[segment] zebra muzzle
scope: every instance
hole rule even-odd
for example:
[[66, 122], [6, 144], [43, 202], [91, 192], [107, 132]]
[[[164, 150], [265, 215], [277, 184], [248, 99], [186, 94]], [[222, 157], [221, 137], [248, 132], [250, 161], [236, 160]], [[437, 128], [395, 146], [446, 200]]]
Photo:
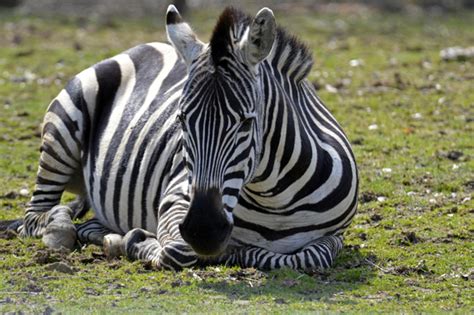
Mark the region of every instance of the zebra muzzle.
[[185, 218], [179, 226], [180, 233], [183, 238], [193, 249], [198, 255], [205, 256], [215, 256], [223, 252], [226, 248], [232, 232], [233, 226], [229, 221], [222, 205], [222, 196], [217, 189], [195, 192], [189, 210]]

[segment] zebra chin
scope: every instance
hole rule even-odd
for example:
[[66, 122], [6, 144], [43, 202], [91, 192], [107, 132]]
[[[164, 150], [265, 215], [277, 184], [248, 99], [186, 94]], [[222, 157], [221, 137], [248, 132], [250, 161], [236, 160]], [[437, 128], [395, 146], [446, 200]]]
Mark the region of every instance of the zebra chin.
[[214, 257], [224, 252], [227, 247], [233, 228], [233, 224], [229, 220], [225, 212], [222, 202], [222, 194], [216, 189], [209, 189], [194, 192], [187, 215], [179, 225], [179, 229], [182, 237], [192, 248], [198, 256], [205, 257]]

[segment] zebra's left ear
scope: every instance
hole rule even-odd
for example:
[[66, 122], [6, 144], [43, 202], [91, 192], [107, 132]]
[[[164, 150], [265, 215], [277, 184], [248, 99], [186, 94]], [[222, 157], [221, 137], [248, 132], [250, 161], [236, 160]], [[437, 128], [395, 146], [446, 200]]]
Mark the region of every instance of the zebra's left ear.
[[205, 45], [200, 41], [192, 30], [188, 23], [185, 22], [174, 5], [169, 5], [166, 17], [166, 28], [168, 40], [175, 48], [178, 53], [184, 60], [188, 66], [189, 66], [194, 59], [201, 53]]
[[258, 12], [249, 27], [248, 31], [240, 43], [240, 47], [244, 53], [248, 63], [253, 66], [255, 66], [269, 55], [276, 37], [276, 22], [272, 10], [265, 7]]

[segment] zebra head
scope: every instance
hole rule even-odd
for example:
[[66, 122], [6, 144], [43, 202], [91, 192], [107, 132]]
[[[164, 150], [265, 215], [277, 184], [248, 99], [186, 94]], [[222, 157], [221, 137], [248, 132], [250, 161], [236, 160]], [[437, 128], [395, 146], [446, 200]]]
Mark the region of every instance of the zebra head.
[[181, 96], [178, 117], [182, 124], [183, 138], [183, 154], [188, 174], [190, 204], [188, 212], [180, 225], [180, 231], [183, 238], [200, 256], [213, 256], [222, 252], [227, 246], [233, 227], [233, 217], [232, 212], [238, 201], [239, 195], [244, 185], [251, 180], [258, 164], [263, 130], [262, 123], [263, 91], [260, 74], [261, 63], [270, 53], [276, 35], [276, 25], [272, 11], [266, 8], [259, 11], [253, 20], [239, 11], [229, 8], [223, 12], [214, 30], [210, 43], [205, 44], [198, 40], [188, 24], [184, 22], [175, 7], [171, 5], [167, 13], [167, 37], [188, 66], [188, 77]]

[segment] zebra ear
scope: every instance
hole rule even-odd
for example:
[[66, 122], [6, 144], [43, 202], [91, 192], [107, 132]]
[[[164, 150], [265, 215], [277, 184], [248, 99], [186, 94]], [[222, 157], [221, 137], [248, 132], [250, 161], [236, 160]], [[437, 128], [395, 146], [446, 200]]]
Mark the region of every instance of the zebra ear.
[[178, 53], [184, 60], [188, 66], [189, 66], [194, 59], [202, 52], [204, 45], [195, 35], [188, 23], [185, 22], [174, 5], [169, 5], [166, 17], [166, 25], [167, 37], [169, 41], [174, 47]]
[[276, 25], [275, 18], [272, 11], [268, 8], [265, 7], [258, 12], [250, 25], [247, 33], [242, 40], [240, 44], [249, 64], [255, 66], [269, 55], [276, 37]]

